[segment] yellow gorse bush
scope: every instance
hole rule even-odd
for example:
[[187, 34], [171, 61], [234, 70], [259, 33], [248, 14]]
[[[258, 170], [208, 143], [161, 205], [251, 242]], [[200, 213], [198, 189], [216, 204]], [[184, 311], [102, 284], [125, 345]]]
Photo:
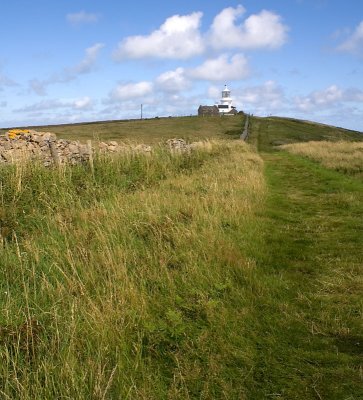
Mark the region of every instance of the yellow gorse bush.
[[28, 134], [30, 131], [27, 129], [12, 129], [8, 131], [8, 137], [11, 139], [13, 139], [17, 137], [18, 135], [23, 134]]

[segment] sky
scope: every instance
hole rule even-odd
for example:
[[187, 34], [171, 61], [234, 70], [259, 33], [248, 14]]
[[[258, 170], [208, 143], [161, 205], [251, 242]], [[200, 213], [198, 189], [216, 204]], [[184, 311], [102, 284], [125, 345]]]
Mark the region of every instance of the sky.
[[60, 0], [12, 0], [1, 3], [0, 48], [0, 127], [26, 126], [120, 119], [139, 118], [142, 103], [144, 117], [195, 115], [199, 105], [212, 105], [219, 101], [224, 85], [228, 85], [236, 109], [260, 116], [277, 115], [315, 121], [342, 127], [363, 131], [363, 0], [264, 0], [210, 1], [192, 0], [174, 1]]

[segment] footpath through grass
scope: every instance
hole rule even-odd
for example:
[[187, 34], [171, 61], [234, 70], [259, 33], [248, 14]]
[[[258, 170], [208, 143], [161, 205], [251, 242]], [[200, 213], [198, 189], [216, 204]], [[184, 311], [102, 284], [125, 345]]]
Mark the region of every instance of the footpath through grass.
[[[255, 321], [259, 323], [256, 333], [257, 358], [253, 371], [253, 378], [247, 384], [250, 389], [250, 398], [315, 399], [363, 399], [362, 357], [363, 353], [362, 312], [363, 272], [363, 185], [359, 180], [325, 168], [312, 161], [282, 152], [272, 151], [267, 153], [261, 153], [265, 162], [265, 171], [268, 195], [265, 209], [259, 217], [264, 221], [264, 243], [255, 255], [262, 282], [266, 285], [256, 308]], [[264, 134], [259, 122], [255, 120], [255, 133]], [[269, 150], [266, 144], [266, 138], [257, 138], [265, 149]], [[267, 128], [271, 131], [278, 130], [278, 126]]]

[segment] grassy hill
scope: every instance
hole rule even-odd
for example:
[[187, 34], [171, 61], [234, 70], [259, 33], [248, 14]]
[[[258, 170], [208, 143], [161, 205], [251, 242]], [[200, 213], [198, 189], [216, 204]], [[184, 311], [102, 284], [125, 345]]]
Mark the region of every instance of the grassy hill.
[[[196, 141], [206, 139], [225, 139], [238, 137], [242, 128], [244, 121], [244, 116], [240, 115], [232, 118], [230, 117], [221, 118], [217, 117], [206, 117], [202, 118], [196, 117], [162, 118], [158, 118], [143, 120], [127, 120], [72, 124], [31, 127], [40, 131], [50, 131], [56, 134], [58, 138], [86, 141], [87, 139], [105, 141], [113, 140], [120, 141], [129, 141], [148, 144], [153, 144], [173, 138], [182, 138], [188, 141]], [[4, 129], [0, 129], [0, 133], [7, 131]]]
[[[151, 155], [135, 154], [95, 160], [93, 169], [86, 165], [49, 170], [39, 165], [8, 166], [0, 168], [0, 395], [5, 399], [251, 399], [362, 399], [362, 347], [363, 183], [360, 175], [325, 166], [305, 154], [290, 154], [276, 144], [315, 140], [357, 142], [363, 139], [357, 132], [285, 119], [253, 117], [251, 121], [250, 145], [237, 140], [243, 121], [237, 118], [186, 118], [102, 124], [101, 140], [108, 138], [156, 143], [169, 137], [208, 138], [208, 142], [189, 154], [171, 154], [159, 147]], [[73, 126], [70, 133], [63, 127], [46, 127], [60, 136], [91, 138], [97, 125]]]
[[363, 133], [350, 130], [312, 122], [299, 120], [288, 118], [275, 117], [263, 118], [254, 117], [252, 120], [253, 141], [258, 145], [259, 150], [264, 151], [272, 150], [274, 146], [298, 142], [317, 141], [338, 141], [342, 140], [353, 141], [363, 141]]

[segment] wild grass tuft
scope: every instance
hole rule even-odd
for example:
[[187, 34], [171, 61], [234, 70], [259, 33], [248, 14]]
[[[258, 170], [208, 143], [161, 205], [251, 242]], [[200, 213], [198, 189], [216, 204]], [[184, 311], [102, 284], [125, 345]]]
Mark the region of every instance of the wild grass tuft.
[[331, 142], [325, 141], [317, 142], [311, 141], [306, 143], [298, 143], [280, 146], [282, 147], [279, 147], [291, 153], [304, 156], [316, 161], [317, 161], [326, 167], [332, 169], [353, 175], [358, 175], [363, 176], [363, 142], [349, 142], [345, 141]]

